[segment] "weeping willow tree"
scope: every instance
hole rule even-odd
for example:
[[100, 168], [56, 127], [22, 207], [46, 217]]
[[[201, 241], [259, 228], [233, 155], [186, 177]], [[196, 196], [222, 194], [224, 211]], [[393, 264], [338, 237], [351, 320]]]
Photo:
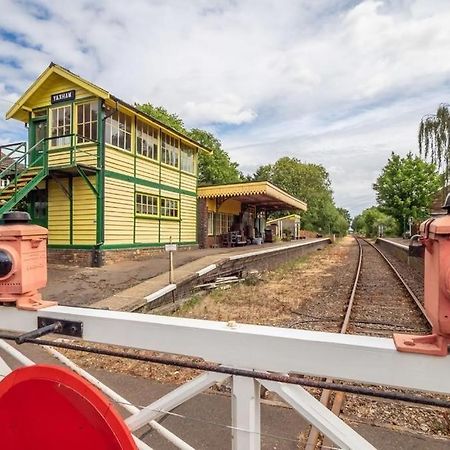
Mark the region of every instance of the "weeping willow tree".
[[449, 190], [450, 166], [449, 168], [450, 157], [450, 120], [449, 105], [445, 104], [441, 104], [438, 108], [436, 114], [426, 116], [421, 120], [419, 128], [418, 139], [420, 155], [434, 163], [442, 174], [443, 186], [442, 193], [444, 199]]

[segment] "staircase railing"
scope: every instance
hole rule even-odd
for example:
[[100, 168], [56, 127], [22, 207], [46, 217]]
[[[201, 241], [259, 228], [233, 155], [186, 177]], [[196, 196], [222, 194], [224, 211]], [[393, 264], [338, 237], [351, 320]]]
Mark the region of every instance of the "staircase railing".
[[[70, 165], [77, 164], [77, 153], [82, 153], [91, 157], [97, 157], [97, 154], [88, 151], [77, 146], [76, 141], [81, 138], [85, 144], [86, 140], [97, 144], [97, 141], [78, 134], [71, 133], [65, 135], [48, 137], [42, 138], [26, 151], [26, 142], [14, 143], [0, 146], [0, 151], [9, 151], [9, 153], [0, 157], [0, 180], [5, 180], [9, 181], [4, 187], [0, 189], [0, 197], [3, 193], [8, 192], [10, 198], [2, 205], [0, 205], [0, 212], [4, 212], [18, 202], [46, 176], [48, 175], [49, 165], [49, 154], [70, 151]], [[48, 150], [46, 144], [49, 140], [70, 138], [71, 142], [76, 142], [66, 147]], [[21, 177], [29, 173], [32, 168], [40, 169], [34, 175], [25, 185], [19, 187]], [[13, 161], [1, 170], [1, 163], [11, 160]], [[13, 182], [14, 189], [10, 189]], [[37, 149], [43, 149], [36, 152]]]

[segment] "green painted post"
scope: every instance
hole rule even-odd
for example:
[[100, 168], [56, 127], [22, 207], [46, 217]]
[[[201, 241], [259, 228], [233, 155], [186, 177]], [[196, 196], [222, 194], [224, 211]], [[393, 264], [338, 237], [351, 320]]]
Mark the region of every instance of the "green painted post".
[[[97, 172], [97, 208], [96, 213], [97, 217], [96, 230], [96, 251], [99, 252], [104, 243], [104, 234], [105, 198], [105, 120], [103, 108], [103, 103], [102, 99], [99, 99], [98, 104], [98, 120], [97, 124], [98, 128], [97, 164], [98, 169]], [[97, 261], [98, 265], [102, 265], [102, 261]]]

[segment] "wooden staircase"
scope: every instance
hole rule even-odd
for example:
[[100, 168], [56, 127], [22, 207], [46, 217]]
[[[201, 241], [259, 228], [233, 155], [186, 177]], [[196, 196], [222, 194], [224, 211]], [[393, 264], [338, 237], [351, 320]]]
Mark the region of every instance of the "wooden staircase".
[[42, 170], [42, 167], [32, 167], [23, 171], [21, 175], [12, 179], [9, 183], [0, 193], [0, 207], [6, 203], [15, 195], [22, 189], [26, 187], [29, 182], [38, 175], [38, 172]]
[[[0, 181], [3, 188], [0, 189], [0, 216], [14, 208], [20, 201], [44, 179], [48, 174], [47, 153], [43, 152], [29, 165], [27, 164], [33, 151], [36, 146], [34, 146], [27, 151], [25, 143], [17, 143], [4, 146], [0, 146]], [[37, 145], [43, 143], [40, 141]], [[8, 152], [6, 154], [5, 148]]]

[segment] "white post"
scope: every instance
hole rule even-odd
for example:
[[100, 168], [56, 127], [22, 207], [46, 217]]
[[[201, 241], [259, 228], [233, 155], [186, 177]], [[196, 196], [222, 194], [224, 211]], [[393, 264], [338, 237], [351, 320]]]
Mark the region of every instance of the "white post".
[[[171, 249], [169, 252], [169, 284], [173, 284], [174, 282], [174, 271], [173, 256], [173, 252]], [[170, 236], [170, 244], [172, 244], [172, 236]]]
[[333, 441], [341, 450], [377, 450], [372, 445], [350, 427], [318, 400], [302, 387], [294, 385], [280, 383], [266, 380], [260, 380], [262, 385], [270, 391], [277, 393], [281, 398], [289, 404], [310, 423]]
[[8, 365], [4, 360], [4, 359], [0, 357], [0, 377], [3, 377], [7, 375], [11, 372], [11, 368]]
[[259, 450], [261, 447], [261, 438], [260, 433], [261, 429], [260, 412], [260, 385], [256, 380], [239, 376], [233, 376], [232, 389], [232, 450]]

